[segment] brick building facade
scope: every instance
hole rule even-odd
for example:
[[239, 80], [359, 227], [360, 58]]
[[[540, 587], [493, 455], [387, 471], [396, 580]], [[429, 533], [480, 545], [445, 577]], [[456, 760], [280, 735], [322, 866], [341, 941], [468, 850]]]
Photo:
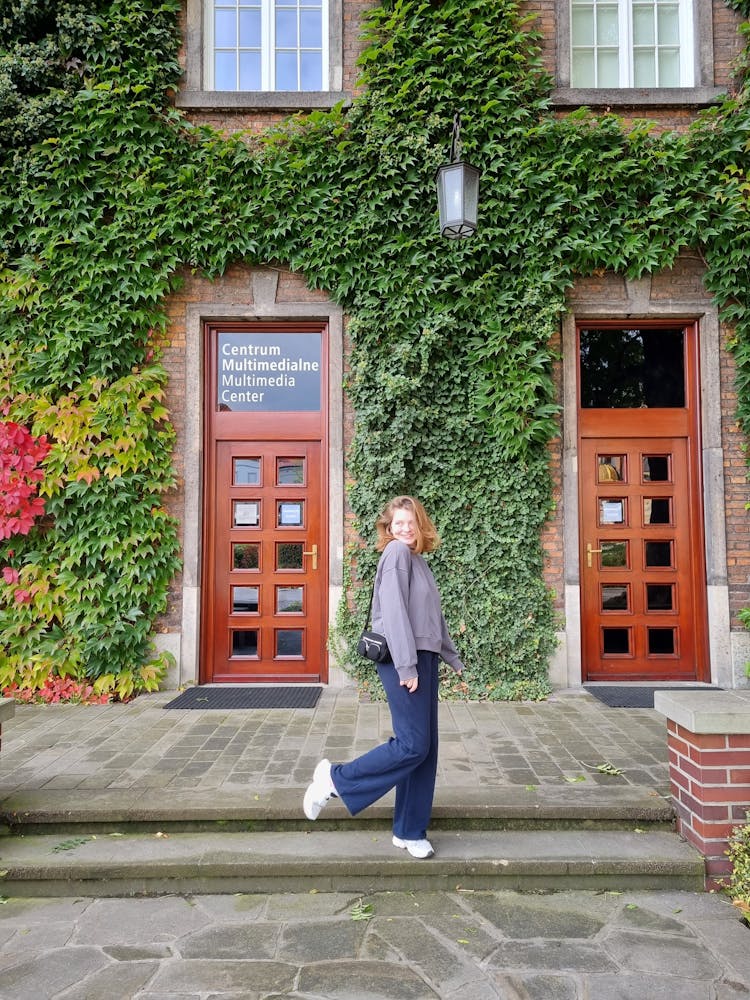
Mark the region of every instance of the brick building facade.
[[[554, 592], [560, 617], [559, 648], [550, 666], [550, 678], [555, 685], [576, 686], [586, 681], [584, 552], [599, 552], [601, 544], [586, 542], [586, 484], [581, 478], [583, 436], [579, 400], [578, 339], [581, 328], [630, 329], [636, 325], [655, 330], [687, 326], [696, 331], [695, 362], [699, 380], [693, 444], [697, 463], [687, 462], [697, 501], [692, 532], [701, 539], [697, 571], [701, 596], [696, 605], [703, 617], [704, 669], [690, 679], [733, 687], [741, 684], [750, 648], [736, 616], [750, 602], [746, 456], [735, 422], [734, 362], [724, 346], [731, 332], [720, 324], [714, 303], [704, 287], [702, 261], [685, 252], [672, 270], [633, 283], [611, 273], [580, 280], [569, 294], [569, 310], [560, 327], [561, 360], [555, 371], [562, 412], [560, 434], [549, 445], [556, 508], [544, 532], [545, 580]], [[345, 359], [345, 318], [323, 293], [310, 290], [302, 277], [270, 261], [267, 268], [234, 267], [213, 283], [187, 272], [180, 290], [171, 296], [165, 360], [170, 376], [168, 403], [178, 437], [175, 456], [180, 486], [171, 499], [171, 510], [182, 524], [184, 571], [174, 585], [169, 611], [162, 621], [160, 643], [177, 654], [180, 682], [217, 679], [200, 673], [200, 642], [206, 614], [206, 547], [205, 532], [208, 455], [204, 413], [209, 394], [204, 343], [206, 324], [217, 323], [249, 331], [282, 330], [294, 323], [319, 323], [325, 327], [329, 394], [326, 495], [328, 499], [327, 592], [322, 608], [331, 621], [342, 592], [345, 544], [344, 452], [351, 438], [353, 417], [340, 388]], [[576, 70], [570, 48], [571, 0], [530, 0], [524, 7], [537, 15], [545, 67], [555, 80], [551, 105], [561, 116], [582, 105], [636, 119], [649, 118], [665, 129], [685, 130], [697, 113], [732, 88], [732, 64], [740, 52], [739, 17], [721, 0], [685, 0], [678, 5], [691, 24], [696, 46], [688, 76], [680, 86], [574, 86]], [[192, 120], [226, 131], [261, 130], [292, 112], [349, 103], [355, 95], [362, 14], [371, 5], [363, 0], [329, 0], [328, 76], [320, 90], [292, 92], [211, 89], [206, 82], [211, 43], [206, 4], [199, 0], [184, 0], [184, 85], [174, 101]], [[600, 501], [599, 511], [611, 503], [652, 504], [658, 497], [643, 497], [643, 490], [623, 500], [610, 491]], [[629, 585], [609, 584], [604, 576], [601, 591], [623, 601]], [[602, 434], [601, 456], [628, 450]], [[333, 667], [319, 671], [321, 680], [343, 684], [343, 675]], [[648, 664], [620, 676], [625, 680], [642, 679], [648, 675]], [[626, 642], [626, 627], [610, 629], [613, 643]], [[657, 629], [660, 643], [669, 629]]]

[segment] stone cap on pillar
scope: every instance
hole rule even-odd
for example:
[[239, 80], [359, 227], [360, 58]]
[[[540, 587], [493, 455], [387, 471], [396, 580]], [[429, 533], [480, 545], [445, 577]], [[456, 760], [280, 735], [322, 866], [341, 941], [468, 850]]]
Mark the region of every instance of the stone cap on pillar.
[[683, 691], [669, 690], [656, 690], [654, 698], [654, 708], [668, 719], [694, 734], [750, 734], [750, 689], [726, 691], [692, 689]]

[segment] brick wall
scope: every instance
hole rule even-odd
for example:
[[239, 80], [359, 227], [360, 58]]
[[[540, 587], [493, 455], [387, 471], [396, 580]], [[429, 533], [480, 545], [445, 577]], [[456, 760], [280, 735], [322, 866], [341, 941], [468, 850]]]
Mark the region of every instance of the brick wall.
[[750, 734], [695, 734], [669, 718], [668, 723], [668, 740], [671, 790], [677, 814], [678, 832], [705, 857], [709, 887], [731, 871], [731, 864], [725, 853], [733, 826], [744, 823], [746, 813], [750, 807]]
[[724, 349], [721, 356], [722, 439], [724, 459], [727, 561], [730, 608], [733, 628], [740, 627], [737, 617], [738, 610], [750, 606], [750, 520], [746, 506], [748, 499], [748, 473], [746, 443], [735, 418], [737, 401], [735, 382], [736, 367], [734, 357]]

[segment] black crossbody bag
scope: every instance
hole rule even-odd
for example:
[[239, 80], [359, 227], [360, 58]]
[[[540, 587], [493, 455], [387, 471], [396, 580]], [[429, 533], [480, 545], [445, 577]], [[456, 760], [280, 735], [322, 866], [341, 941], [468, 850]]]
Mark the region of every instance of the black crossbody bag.
[[374, 593], [374, 583], [373, 585], [368, 612], [366, 628], [361, 633], [357, 646], [357, 653], [367, 659], [377, 663], [383, 662], [391, 659], [385, 636], [369, 629], [371, 618]]

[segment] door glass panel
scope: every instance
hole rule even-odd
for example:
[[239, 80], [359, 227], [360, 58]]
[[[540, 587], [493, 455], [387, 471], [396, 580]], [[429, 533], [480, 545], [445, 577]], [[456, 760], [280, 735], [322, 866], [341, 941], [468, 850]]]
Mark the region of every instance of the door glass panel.
[[675, 639], [675, 630], [671, 628], [648, 628], [648, 653], [651, 655], [672, 655], [676, 652]]
[[260, 545], [257, 543], [236, 543], [232, 545], [232, 566], [234, 570], [258, 570], [260, 567]]
[[276, 588], [276, 613], [282, 613], [303, 612], [303, 587], [299, 586], [280, 586]]
[[302, 656], [302, 643], [303, 633], [302, 629], [280, 629], [276, 631], [276, 656]]
[[232, 613], [257, 613], [259, 609], [259, 587], [232, 586]]
[[233, 501], [233, 527], [255, 527], [260, 525], [260, 501]]
[[671, 482], [670, 455], [644, 455], [642, 461], [643, 482]]
[[232, 656], [253, 657], [258, 657], [258, 629], [232, 630]]
[[628, 564], [628, 542], [624, 541], [603, 541], [601, 544], [602, 551], [600, 556], [602, 568], [607, 568], [626, 567]]
[[625, 655], [630, 653], [630, 629], [626, 628], [602, 628], [603, 651], [604, 655]]
[[260, 485], [261, 463], [260, 458], [235, 458], [233, 462], [233, 485]]
[[648, 567], [672, 567], [672, 543], [669, 541], [647, 541], [645, 544], [645, 565]]
[[670, 611], [674, 610], [674, 601], [673, 586], [669, 584], [646, 584], [646, 593], [647, 599], [646, 603], [648, 611]]
[[644, 525], [663, 524], [672, 524], [671, 503], [671, 498], [668, 497], [664, 498], [643, 498], [643, 521]]
[[685, 406], [684, 333], [681, 328], [670, 329], [662, 328], [643, 329], [637, 328], [589, 328], [580, 330], [580, 370], [581, 404], [582, 408], [681, 408]]
[[276, 570], [299, 570], [303, 569], [303, 553], [304, 547], [303, 543], [277, 543], [276, 548]]
[[625, 466], [625, 456], [621, 455], [598, 455], [598, 479], [599, 483], [617, 481], [623, 481], [625, 478], [624, 472]]
[[627, 585], [603, 585], [601, 589], [601, 607], [602, 611], [627, 611], [629, 608], [628, 589]]
[[277, 472], [276, 483], [283, 486], [290, 485], [304, 485], [304, 457], [298, 457], [296, 458], [277, 458]]
[[624, 524], [626, 519], [626, 501], [622, 498], [599, 498], [599, 525]]
[[292, 502], [286, 501], [282, 501], [277, 504], [277, 523], [278, 527], [287, 526], [299, 527], [303, 525], [304, 501], [298, 501]]

